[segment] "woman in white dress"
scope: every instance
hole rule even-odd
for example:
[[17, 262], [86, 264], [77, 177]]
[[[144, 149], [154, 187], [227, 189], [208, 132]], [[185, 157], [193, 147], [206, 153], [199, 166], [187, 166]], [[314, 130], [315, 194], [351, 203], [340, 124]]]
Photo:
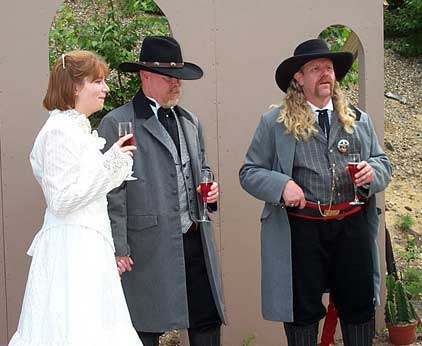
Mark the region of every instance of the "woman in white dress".
[[32, 259], [18, 328], [8, 346], [143, 346], [132, 326], [121, 285], [115, 260], [113, 243], [107, 209], [106, 193], [121, 184], [131, 171], [133, 146], [121, 146], [131, 135], [123, 137], [104, 154], [100, 152], [106, 141], [92, 131], [88, 118], [91, 114], [103, 108], [104, 100], [109, 89], [105, 82], [109, 68], [102, 58], [89, 51], [73, 51], [62, 56], [56, 63], [51, 71], [47, 93], [43, 103], [45, 108], [50, 111], [50, 116], [38, 135], [30, 156], [33, 172], [43, 191], [47, 205], [43, 226], [36, 236], [28, 252]]

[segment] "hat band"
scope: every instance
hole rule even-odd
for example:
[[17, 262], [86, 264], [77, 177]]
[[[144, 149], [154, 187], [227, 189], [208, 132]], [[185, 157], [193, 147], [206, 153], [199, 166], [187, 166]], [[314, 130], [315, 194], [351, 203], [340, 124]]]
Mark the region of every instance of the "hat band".
[[168, 63], [160, 62], [150, 62], [140, 61], [139, 63], [144, 66], [149, 67], [154, 67], [173, 68], [182, 68], [184, 67], [184, 63], [183, 62], [181, 63], [172, 62]]

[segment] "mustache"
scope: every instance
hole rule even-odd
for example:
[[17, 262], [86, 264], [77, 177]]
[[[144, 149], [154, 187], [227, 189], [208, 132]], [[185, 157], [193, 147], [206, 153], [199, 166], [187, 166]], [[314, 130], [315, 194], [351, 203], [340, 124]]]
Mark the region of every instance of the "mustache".
[[319, 84], [328, 83], [332, 85], [333, 84], [335, 83], [330, 79], [325, 77], [324, 77], [320, 79], [318, 83]]

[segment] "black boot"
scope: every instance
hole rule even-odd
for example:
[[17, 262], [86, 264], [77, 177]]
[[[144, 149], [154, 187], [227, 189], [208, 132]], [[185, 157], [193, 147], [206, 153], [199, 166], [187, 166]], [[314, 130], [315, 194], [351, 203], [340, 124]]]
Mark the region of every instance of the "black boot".
[[288, 342], [289, 346], [317, 346], [318, 326], [318, 322], [311, 325], [305, 326], [300, 326], [294, 325], [290, 323], [284, 323], [284, 327]]
[[373, 339], [375, 331], [375, 321], [376, 320], [372, 319], [366, 322], [358, 324], [350, 324], [340, 320], [344, 346], [372, 346]]
[[164, 333], [159, 333], [145, 332], [137, 331], [138, 335], [140, 338], [144, 346], [159, 346], [159, 337]]
[[220, 333], [221, 325], [219, 324], [218, 326], [214, 326], [206, 328], [189, 328], [188, 330], [189, 340], [190, 346], [220, 346]]

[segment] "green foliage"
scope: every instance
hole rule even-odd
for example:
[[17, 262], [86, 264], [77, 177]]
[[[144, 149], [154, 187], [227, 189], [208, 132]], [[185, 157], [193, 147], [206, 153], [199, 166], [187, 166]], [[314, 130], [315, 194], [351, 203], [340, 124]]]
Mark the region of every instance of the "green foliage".
[[[94, 127], [99, 121], [103, 115], [112, 109], [130, 100], [139, 89], [140, 83], [138, 74], [123, 74], [117, 69], [120, 63], [126, 61], [137, 61], [142, 37], [149, 35], [165, 35], [169, 33], [168, 22], [159, 9], [152, 0], [123, 0], [119, 1], [107, 0], [78, 0], [71, 6], [67, 2], [59, 8], [49, 36], [50, 54], [50, 66], [62, 53], [76, 49], [84, 49], [93, 51], [104, 57], [109, 64], [111, 73], [107, 81], [111, 90], [106, 100], [103, 111], [96, 114], [91, 117]], [[149, 13], [159, 13], [159, 15], [153, 15]]]
[[[328, 43], [330, 47], [330, 51], [340, 51], [343, 46], [347, 40], [352, 31], [351, 29], [345, 26], [341, 25], [332, 25], [320, 33], [319, 38], [324, 39]], [[350, 70], [341, 82], [341, 86], [348, 88], [352, 86], [357, 84], [358, 80], [358, 64], [357, 59], [353, 64]]]
[[395, 300], [397, 312], [397, 323], [409, 323], [411, 319], [412, 319], [408, 302], [404, 288], [402, 282], [398, 280], [397, 282], [396, 280], [395, 291]]
[[385, 307], [385, 322], [393, 324], [407, 324], [412, 323], [418, 319], [414, 308], [412, 304], [407, 297], [403, 282], [399, 280], [395, 280], [393, 276], [389, 275], [386, 279], [387, 293], [387, 301]]
[[242, 341], [242, 346], [252, 346], [251, 342], [252, 343], [255, 339], [255, 337], [256, 336], [252, 335], [247, 337]]
[[394, 276], [390, 275], [389, 274], [386, 278], [387, 297], [387, 301], [394, 302], [394, 292], [395, 280]]
[[385, 311], [385, 319], [386, 323], [395, 324], [397, 324], [396, 313], [394, 304], [392, 301], [388, 301], [386, 302]]
[[386, 38], [394, 38], [394, 40], [388, 42], [388, 46], [405, 56], [422, 56], [422, 0], [397, 0], [392, 3], [384, 13], [384, 30]]
[[163, 15], [161, 9], [157, 6], [153, 0], [137, 0], [135, 1], [126, 0], [122, 1], [122, 10], [125, 12], [130, 14], [133, 13], [139, 12], [139, 11], [153, 14], [162, 15]]
[[422, 297], [422, 272], [419, 268], [409, 267], [404, 271], [403, 276], [403, 280], [406, 284], [407, 289], [411, 296], [415, 298], [415, 299], [419, 298], [420, 300]]
[[415, 224], [415, 221], [413, 217], [409, 214], [400, 214], [399, 216], [398, 214], [398, 219], [396, 221], [395, 226], [399, 229], [406, 232], [410, 231]]

